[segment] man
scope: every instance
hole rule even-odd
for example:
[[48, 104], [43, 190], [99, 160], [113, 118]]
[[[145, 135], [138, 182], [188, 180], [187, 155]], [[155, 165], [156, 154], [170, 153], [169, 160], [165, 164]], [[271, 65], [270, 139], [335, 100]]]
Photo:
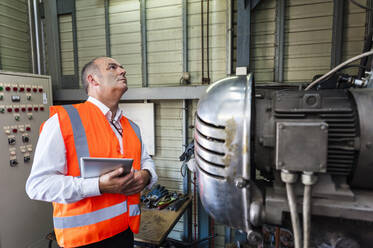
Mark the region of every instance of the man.
[[[82, 73], [83, 84], [89, 97], [85, 103], [65, 106], [53, 106], [50, 110], [50, 117], [42, 127], [35, 153], [33, 166], [26, 184], [26, 191], [31, 199], [53, 202], [53, 219], [55, 232], [58, 244], [62, 247], [133, 247], [133, 232], [138, 232], [140, 221], [139, 194], [146, 186], [151, 187], [157, 180], [153, 162], [142, 143], [139, 128], [132, 122], [122, 115], [122, 111], [118, 107], [118, 102], [127, 89], [126, 71], [115, 59], [105, 57], [101, 57], [93, 60], [84, 66]], [[123, 169], [120, 168], [96, 178], [85, 179], [80, 177], [79, 158], [85, 156], [94, 157], [133, 158], [133, 170], [128, 174], [122, 177]]]

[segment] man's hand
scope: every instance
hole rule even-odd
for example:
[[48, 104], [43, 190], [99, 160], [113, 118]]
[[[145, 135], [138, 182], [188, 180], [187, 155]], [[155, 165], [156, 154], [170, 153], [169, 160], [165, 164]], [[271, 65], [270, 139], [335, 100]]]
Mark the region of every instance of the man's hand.
[[123, 193], [126, 188], [131, 187], [135, 180], [135, 173], [132, 171], [128, 174], [124, 176], [120, 177], [120, 176], [123, 172], [123, 168], [119, 168], [117, 169], [102, 175], [99, 178], [99, 188], [101, 193]]
[[150, 178], [150, 173], [146, 170], [141, 170], [134, 173], [134, 179], [128, 187], [124, 188], [124, 189], [122, 192], [123, 194], [128, 195], [132, 195], [141, 192], [149, 182]]

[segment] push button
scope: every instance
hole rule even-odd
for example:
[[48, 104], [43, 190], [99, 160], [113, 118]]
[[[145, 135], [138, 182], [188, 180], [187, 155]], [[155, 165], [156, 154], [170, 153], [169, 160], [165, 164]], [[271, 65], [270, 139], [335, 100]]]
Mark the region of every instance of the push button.
[[13, 145], [16, 144], [16, 139], [12, 137], [13, 138], [8, 138], [8, 143], [9, 145]]
[[10, 165], [11, 167], [15, 167], [18, 163], [16, 159], [12, 159], [11, 161], [10, 159]]
[[22, 140], [24, 143], [28, 143], [30, 140], [30, 139], [27, 135], [23, 135], [25, 136], [22, 136]]
[[30, 156], [24, 156], [24, 162], [26, 163], [30, 162], [31, 159]]

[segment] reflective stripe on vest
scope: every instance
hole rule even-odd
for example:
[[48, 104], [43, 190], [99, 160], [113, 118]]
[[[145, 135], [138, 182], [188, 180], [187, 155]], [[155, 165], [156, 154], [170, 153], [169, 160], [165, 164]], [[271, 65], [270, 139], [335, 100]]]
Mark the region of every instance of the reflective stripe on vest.
[[[53, 217], [54, 227], [58, 229], [71, 228], [79, 227], [93, 224], [113, 218], [118, 216], [127, 212], [127, 200], [118, 204], [108, 207], [92, 212], [80, 215], [64, 217]], [[131, 210], [131, 206], [135, 205], [129, 205]]]
[[132, 204], [134, 205], [129, 205], [129, 216], [136, 216], [141, 214], [141, 212], [139, 204]]
[[76, 108], [71, 105], [63, 105], [64, 109], [65, 109], [69, 116], [73, 132], [75, 146], [79, 165], [80, 173], [81, 171], [81, 158], [84, 157], [90, 157], [87, 139], [84, 127], [83, 127], [81, 119], [79, 114]]
[[128, 119], [129, 122], [131, 126], [135, 132], [135, 133], [140, 141], [141, 145], [142, 144], [141, 133], [140, 128], [135, 123]]

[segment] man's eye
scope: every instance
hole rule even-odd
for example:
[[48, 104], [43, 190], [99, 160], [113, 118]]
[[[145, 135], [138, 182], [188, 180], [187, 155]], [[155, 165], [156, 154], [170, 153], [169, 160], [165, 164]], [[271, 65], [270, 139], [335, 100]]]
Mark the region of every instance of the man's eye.
[[115, 65], [109, 65], [109, 69], [116, 69], [118, 67]]

